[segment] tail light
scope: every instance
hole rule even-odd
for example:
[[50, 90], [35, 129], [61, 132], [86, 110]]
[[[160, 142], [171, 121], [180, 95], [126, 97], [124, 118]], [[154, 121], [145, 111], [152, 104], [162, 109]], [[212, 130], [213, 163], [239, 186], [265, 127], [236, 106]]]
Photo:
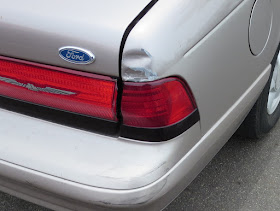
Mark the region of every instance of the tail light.
[[121, 109], [123, 117], [123, 125], [122, 135], [129, 138], [136, 138], [142, 140], [155, 140], [160, 141], [169, 139], [183, 132], [197, 121], [199, 117], [195, 101], [189, 88], [185, 82], [178, 78], [173, 77], [151, 82], [142, 83], [126, 82], [124, 83]]
[[116, 112], [116, 108], [117, 90], [116, 81], [108, 77], [103, 77], [71, 70], [43, 65], [40, 65], [29, 62], [25, 62], [13, 59], [9, 59], [4, 57], [0, 57], [0, 95], [6, 96], [12, 98], [58, 109], [95, 117], [113, 121], [117, 121]]
[[[175, 77], [166, 78], [161, 80], [150, 82], [141, 83], [129, 82], [124, 82], [122, 89], [122, 95], [121, 104], [117, 103], [117, 98], [118, 92], [117, 85], [117, 81], [109, 77], [102, 76], [61, 68], [13, 59], [0, 56], [0, 96], [4, 96], [10, 98], [37, 105], [41, 105], [56, 111], [58, 110], [67, 111], [66, 113], [83, 114], [77, 116], [90, 117], [95, 117], [90, 119], [95, 121], [96, 132], [101, 131], [115, 135], [119, 134], [123, 137], [139, 140], [150, 141], [164, 141], [175, 137], [187, 130], [199, 120], [199, 115], [194, 98], [190, 89], [184, 81]], [[122, 123], [117, 117], [117, 110], [122, 112]], [[85, 124], [90, 123], [86, 119]]]

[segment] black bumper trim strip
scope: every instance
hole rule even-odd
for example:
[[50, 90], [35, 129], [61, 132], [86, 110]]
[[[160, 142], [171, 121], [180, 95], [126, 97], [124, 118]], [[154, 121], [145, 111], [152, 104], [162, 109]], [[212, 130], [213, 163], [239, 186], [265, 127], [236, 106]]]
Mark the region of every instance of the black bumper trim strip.
[[118, 137], [118, 123], [109, 120], [105, 120], [88, 116], [78, 114], [70, 112], [39, 105], [34, 104], [23, 101], [10, 98], [6, 97], [0, 95], [0, 108], [2, 108], [14, 112], [20, 113], [29, 116], [60, 124], [83, 130], [100, 134], [107, 135], [114, 137]]
[[200, 120], [200, 116], [197, 108], [194, 112], [184, 119], [177, 123], [173, 125], [167, 127], [159, 128], [140, 128], [132, 127], [124, 125], [121, 126], [121, 132], [120, 132], [122, 137], [132, 139], [143, 141], [154, 142], [158, 142], [167, 141], [178, 136], [187, 130]]

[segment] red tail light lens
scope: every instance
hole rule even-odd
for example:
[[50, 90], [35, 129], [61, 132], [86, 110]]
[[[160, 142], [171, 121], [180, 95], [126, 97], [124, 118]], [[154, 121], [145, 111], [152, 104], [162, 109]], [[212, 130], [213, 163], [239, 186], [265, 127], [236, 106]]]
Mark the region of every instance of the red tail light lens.
[[174, 125], [188, 116], [196, 110], [196, 104], [189, 88], [182, 80], [174, 77], [152, 82], [142, 83], [125, 82], [124, 86], [121, 109], [122, 111], [124, 125], [129, 126], [143, 128], [159, 128]]
[[9, 59], [4, 57], [0, 57], [0, 95], [25, 101], [54, 108], [81, 114], [114, 121], [117, 121], [116, 114], [116, 106], [117, 90], [116, 81], [108, 77], [97, 76], [92, 74], [83, 73], [62, 68], [58, 68], [44, 65], [38, 65], [33, 63], [19, 61], [21, 60]]

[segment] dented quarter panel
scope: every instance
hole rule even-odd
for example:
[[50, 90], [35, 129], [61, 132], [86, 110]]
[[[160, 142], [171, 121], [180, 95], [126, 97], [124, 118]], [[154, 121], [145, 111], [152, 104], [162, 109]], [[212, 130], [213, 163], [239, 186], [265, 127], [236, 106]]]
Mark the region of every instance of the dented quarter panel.
[[[279, 1], [272, 0], [274, 11], [273, 28], [268, 42], [266, 47], [262, 54], [256, 57], [251, 53], [248, 40], [249, 34], [249, 27], [251, 11], [255, 2], [254, 0], [237, 0], [233, 1], [221, 0], [189, 1], [178, 0], [171, 4], [167, 1], [163, 0], [158, 2], [152, 9], [139, 23], [131, 32], [125, 46], [123, 64], [129, 63], [126, 59], [130, 60], [130, 52], [134, 52], [138, 49], [144, 49], [151, 55], [152, 59], [148, 67], [158, 78], [163, 78], [172, 75], [176, 75], [185, 79], [190, 86], [196, 100], [201, 117], [201, 131], [203, 135], [218, 121], [260, 75], [267, 65], [271, 61], [279, 42], [279, 25], [277, 21], [279, 17]], [[240, 10], [243, 9], [243, 19], [233, 27], [235, 17], [232, 12], [234, 10]], [[128, 68], [124, 65], [123, 72], [123, 77]], [[228, 22], [222, 28], [220, 22]]]
[[[201, 0], [197, 1], [189, 0], [174, 0], [171, 4], [169, 0], [160, 0], [152, 9], [132, 30], [126, 42], [124, 50], [122, 75], [124, 80], [132, 80], [131, 78], [127, 78], [127, 75], [134, 71], [138, 72], [141, 76], [139, 69], [150, 73], [151, 77], [146, 79], [147, 81], [154, 80], [155, 78], [161, 78], [169, 73], [170, 67], [177, 62], [196, 44], [216, 26], [239, 4], [244, 0]], [[143, 50], [147, 51], [152, 59], [152, 62], [141, 61], [141, 53]], [[135, 55], [138, 50], [138, 58], [140, 63], [134, 63]]]

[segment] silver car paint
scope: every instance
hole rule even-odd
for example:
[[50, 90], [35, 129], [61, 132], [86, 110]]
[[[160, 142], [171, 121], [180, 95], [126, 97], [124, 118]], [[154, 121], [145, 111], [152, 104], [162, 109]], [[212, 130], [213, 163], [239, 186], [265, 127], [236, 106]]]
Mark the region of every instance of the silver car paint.
[[[21, 145], [20, 149], [26, 158], [17, 159], [17, 151], [2, 155], [2, 159], [43, 172], [69, 180], [92, 186], [114, 189], [129, 189], [142, 187], [154, 181], [159, 178], [178, 162], [186, 153], [190, 149], [199, 141], [200, 135], [200, 127], [195, 127], [191, 130], [187, 131], [184, 135], [176, 138], [176, 141], [171, 141], [167, 144], [160, 143], [151, 145], [152, 144], [139, 143], [128, 141], [112, 141], [103, 143], [102, 139], [88, 136], [86, 139], [91, 141], [86, 144], [75, 136], [68, 132], [64, 132], [68, 135], [63, 135], [65, 141], [60, 141], [60, 145], [66, 147], [63, 156], [68, 157], [69, 165], [62, 164], [56, 161], [61, 159], [61, 152], [59, 147], [52, 150], [54, 143], [49, 143], [50, 135], [42, 135], [41, 131], [42, 138], [40, 142], [36, 141], [37, 148], [34, 153], [28, 153], [31, 147], [35, 147], [33, 141], [29, 144], [21, 142], [14, 145]], [[214, 26], [224, 18], [233, 8], [237, 3], [233, 4], [223, 3], [224, 11], [220, 5], [219, 10], [224, 12], [219, 15], [219, 18], [215, 18], [209, 22]], [[46, 165], [42, 165], [42, 161], [31, 159], [40, 155], [47, 155], [51, 150], [51, 155], [48, 159]], [[192, 22], [187, 24], [188, 28], [198, 17], [202, 17], [204, 11], [197, 10], [194, 14], [199, 16], [191, 17]], [[77, 148], [82, 148], [73, 152], [74, 147], [66, 144], [73, 140], [80, 140], [75, 142]], [[157, 13], [157, 8], [166, 8], [167, 1], [161, 1], [158, 7], [153, 8]], [[207, 17], [205, 25], [207, 30], [211, 29], [207, 24], [209, 20]], [[70, 168], [74, 164], [79, 170]], [[207, 4], [209, 8], [213, 8], [213, 4]], [[18, 140], [11, 135], [9, 139]], [[152, 23], [151, 21], [143, 19], [144, 22]], [[136, 151], [139, 155], [133, 159]], [[112, 157], [118, 157], [119, 158], [111, 161]], [[34, 141], [40, 137], [33, 137]], [[185, 141], [185, 137], [188, 137], [189, 141]], [[79, 163], [83, 163], [83, 166], [79, 167]], [[87, 148], [91, 149], [88, 153], [86, 150]], [[53, 131], [53, 129], [47, 129], [47, 131]], [[151, 155], [146, 158], [145, 154]], [[210, 17], [213, 17], [212, 11]], [[159, 23], [153, 23], [155, 26]], [[142, 22], [139, 22], [140, 27]], [[56, 139], [63, 139], [62, 137]], [[118, 156], [120, 153], [122, 156]]]
[[[118, 76], [119, 72], [118, 68], [120, 47], [123, 34], [126, 28], [137, 15], [151, 0], [122, 0], [114, 1], [106, 0], [102, 1], [94, 0], [62, 0], [58, 1], [54, 0], [43, 1], [31, 0], [13, 0], [11, 1], [1, 1], [0, 14], [0, 27], [1, 31], [0, 38], [0, 54], [22, 59], [59, 66], [67, 67], [78, 70], [93, 72], [105, 75]], [[74, 46], [83, 48], [88, 50], [96, 55], [96, 59], [95, 63], [88, 65], [77, 65], [69, 63], [61, 59], [58, 55], [58, 50], [65, 46]]]
[[[71, 181], [67, 180], [18, 165], [2, 160], [0, 162], [0, 170], [1, 174], [0, 185], [1, 190], [19, 197], [50, 208], [56, 210], [106, 210], [110, 209], [135, 210], [159, 210], [163, 208], [175, 198], [194, 178], [223, 145], [233, 133], [243, 118], [244, 114], [249, 110], [269, 77], [270, 69], [270, 65], [263, 73], [239, 100], [204, 137], [202, 137], [198, 144], [181, 159], [178, 163], [159, 179], [146, 186], [139, 188], [124, 190], [115, 190], [95, 187], [81, 184], [77, 181]], [[0, 110], [1, 115], [5, 121], [11, 120], [13, 124], [7, 124], [8, 128], [5, 126], [1, 132], [14, 131], [13, 125], [23, 125], [27, 122], [27, 127], [22, 127], [22, 131], [14, 136], [15, 140], [20, 140], [29, 141], [21, 138], [21, 133], [25, 136], [30, 135], [28, 125], [38, 125], [35, 135], [39, 141], [42, 135], [47, 135], [51, 140], [54, 139], [58, 141], [64, 140], [64, 136], [65, 132], [69, 132], [71, 128], [52, 126], [48, 123], [42, 124], [38, 124], [38, 119], [28, 118], [2, 110]], [[81, 131], [71, 131], [71, 135], [75, 134], [81, 137], [84, 135]], [[33, 151], [42, 147], [39, 144], [32, 147]], [[20, 154], [15, 156], [24, 158], [25, 154], [18, 150]], [[39, 158], [45, 161], [51, 156], [41, 156]], [[55, 132], [47, 133], [45, 126], [49, 129], [53, 129]], [[63, 145], [58, 150], [64, 153], [65, 149]], [[15, 143], [14, 148], [18, 147], [16, 142], [12, 141], [11, 147]], [[57, 133], [62, 135], [63, 139], [58, 139]], [[70, 140], [71, 146], [75, 147], [74, 142]], [[72, 166], [73, 171], [77, 168]], [[144, 156], [151, 156], [149, 153]], [[67, 160], [62, 161], [67, 163]], [[115, 183], [119, 182], [116, 179]]]
[[[153, 7], [153, 11], [147, 14], [134, 28], [127, 39], [124, 50], [122, 74], [124, 80], [133, 80], [131, 77], [133, 70], [141, 75], [141, 69], [143, 70], [149, 71], [159, 78], [163, 77], [171, 72], [170, 70], [174, 64], [181, 60], [184, 55], [230, 13], [243, 0], [210, 0], [202, 0], [198, 1], [188, 0], [174, 0], [171, 5], [169, 0], [162, 0]], [[147, 53], [148, 53], [151, 60], [147, 63]], [[143, 49], [146, 53], [143, 55]]]
[[[249, 20], [254, 1], [248, 0], [243, 2], [213, 30], [205, 36], [200, 37], [197, 44], [189, 50], [164, 72], [157, 76], [162, 77], [175, 74], [185, 78], [193, 90], [201, 115], [201, 122], [180, 136], [167, 142], [158, 144], [150, 144], [119, 138], [111, 138], [89, 133], [1, 110], [0, 121], [1, 160], [0, 165], [0, 189], [32, 201], [52, 208], [65, 207], [69, 209], [90, 210], [94, 204], [96, 209], [115, 208], [153, 210], [162, 208], [184, 189], [223, 145], [236, 129], [250, 109], [267, 81], [270, 70], [269, 63], [280, 40], [279, 25], [275, 19], [279, 19], [280, 1], [272, 0], [274, 11], [274, 20], [271, 35], [265, 50], [258, 57], [254, 57], [250, 51], [248, 42]], [[146, 16], [151, 15], [160, 8], [170, 5], [167, 1], [159, 1]], [[143, 24], [147, 21], [144, 17], [138, 24]]]

